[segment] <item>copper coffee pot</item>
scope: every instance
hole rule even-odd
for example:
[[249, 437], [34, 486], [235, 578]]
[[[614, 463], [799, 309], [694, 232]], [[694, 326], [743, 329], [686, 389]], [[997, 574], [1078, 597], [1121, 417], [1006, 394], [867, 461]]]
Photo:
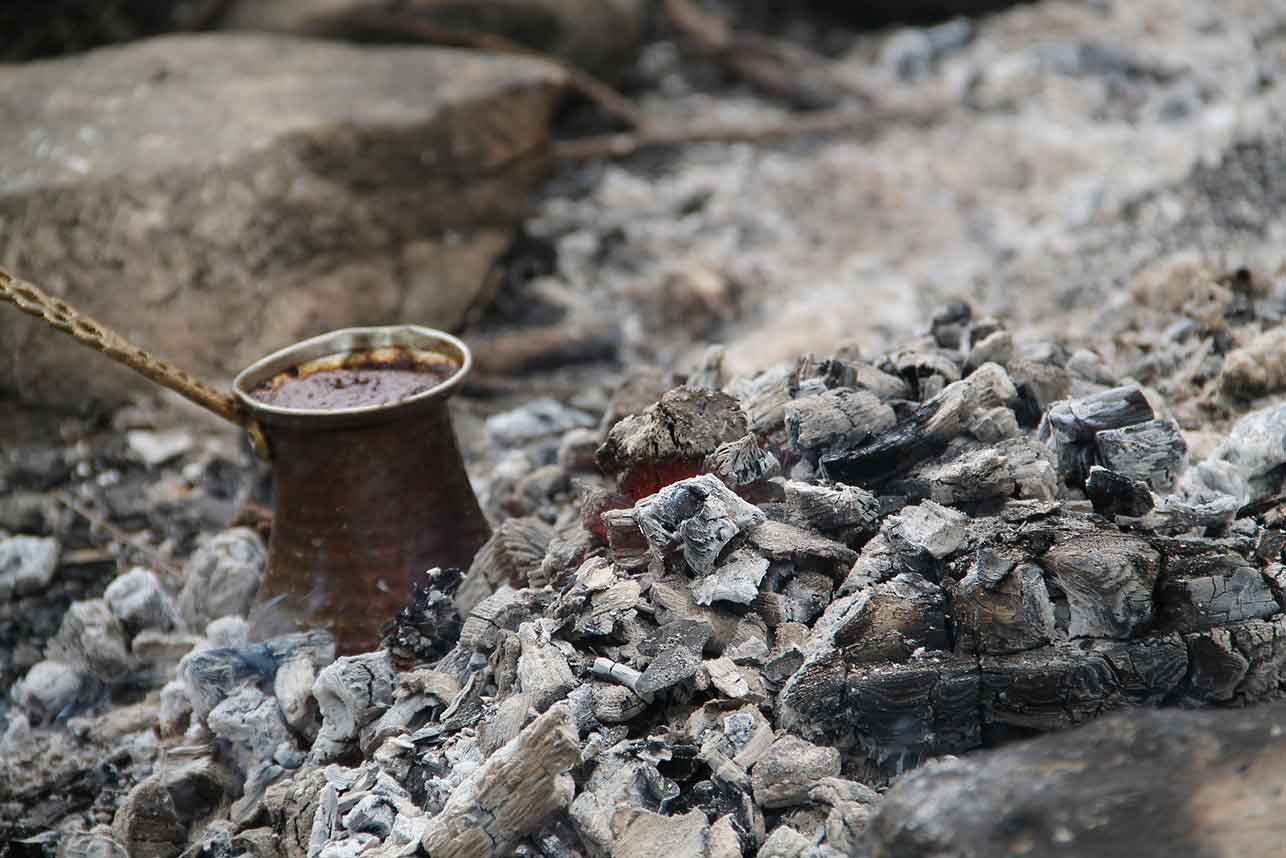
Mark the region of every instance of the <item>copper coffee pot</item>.
[[[335, 635], [340, 654], [372, 649], [378, 644], [380, 628], [407, 602], [413, 576], [435, 566], [467, 566], [490, 532], [465, 472], [446, 402], [468, 373], [472, 360], [466, 344], [444, 332], [412, 325], [344, 329], [306, 340], [258, 360], [235, 378], [232, 396], [219, 391], [128, 342], [122, 336], [56, 298], [0, 269], [0, 297], [100, 352], [246, 430], [257, 453], [273, 465], [274, 511], [268, 573], [258, 598], [298, 624], [326, 628]], [[285, 408], [267, 404], [250, 395], [256, 386], [280, 373], [309, 363], [354, 352], [392, 347], [452, 368], [450, 376], [432, 388], [390, 404], [327, 410]]]

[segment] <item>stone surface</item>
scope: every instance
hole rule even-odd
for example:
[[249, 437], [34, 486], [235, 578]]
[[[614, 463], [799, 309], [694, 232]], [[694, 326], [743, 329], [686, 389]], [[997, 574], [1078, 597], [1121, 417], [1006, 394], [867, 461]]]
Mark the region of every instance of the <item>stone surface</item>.
[[870, 823], [867, 845], [873, 858], [960, 858], [999, 855], [1127, 856], [1281, 854], [1269, 821], [1284, 812], [1286, 740], [1280, 726], [1286, 715], [1286, 703], [1240, 711], [1131, 713], [1105, 718], [1092, 725], [970, 758], [935, 761], [902, 779], [883, 799]]
[[[166, 37], [65, 59], [9, 68], [0, 73], [0, 111], [10, 118], [0, 133], [0, 230], [14, 238], [5, 259], [13, 269], [197, 375], [219, 382], [284, 344], [337, 327], [408, 320], [441, 327], [455, 327], [476, 296], [541, 165], [548, 115], [563, 78], [559, 71], [536, 61], [432, 49], [354, 47], [258, 35], [203, 35]], [[0, 366], [0, 390], [28, 403], [82, 409], [95, 402], [119, 403], [127, 391], [149, 388], [148, 384], [20, 313], [0, 313], [0, 338], [22, 351], [23, 359]]]

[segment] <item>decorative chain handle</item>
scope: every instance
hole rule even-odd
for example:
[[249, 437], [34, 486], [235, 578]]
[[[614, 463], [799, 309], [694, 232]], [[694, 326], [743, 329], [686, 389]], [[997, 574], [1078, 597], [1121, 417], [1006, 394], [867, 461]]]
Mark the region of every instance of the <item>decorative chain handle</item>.
[[41, 319], [54, 328], [180, 395], [224, 419], [249, 430], [257, 451], [266, 453], [266, 445], [257, 424], [234, 397], [218, 391], [182, 370], [154, 357], [119, 334], [60, 299], [49, 295], [34, 285], [19, 279], [0, 267], [0, 298], [12, 303], [24, 312]]

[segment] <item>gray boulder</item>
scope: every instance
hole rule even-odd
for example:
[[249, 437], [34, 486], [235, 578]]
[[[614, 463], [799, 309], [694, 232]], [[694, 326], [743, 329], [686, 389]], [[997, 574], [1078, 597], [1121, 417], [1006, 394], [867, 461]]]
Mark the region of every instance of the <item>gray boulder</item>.
[[[17, 272], [194, 373], [221, 383], [262, 355], [302, 338], [346, 325], [412, 322], [446, 328], [456, 327], [478, 295], [545, 164], [548, 119], [564, 79], [559, 69], [535, 60], [426, 48], [357, 47], [278, 36], [209, 34], [165, 37], [65, 59], [0, 69], [0, 233], [8, 237], [5, 262]], [[0, 365], [0, 392], [31, 404], [83, 408], [114, 404], [149, 384], [20, 313], [0, 309], [0, 339], [24, 358]]]

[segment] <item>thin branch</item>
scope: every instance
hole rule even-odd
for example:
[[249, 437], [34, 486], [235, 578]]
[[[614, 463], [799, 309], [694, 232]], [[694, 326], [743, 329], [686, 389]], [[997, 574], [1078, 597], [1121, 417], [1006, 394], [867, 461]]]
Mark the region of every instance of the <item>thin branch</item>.
[[640, 109], [618, 91], [580, 67], [494, 34], [444, 27], [413, 15], [363, 11], [346, 16], [346, 22], [361, 30], [367, 37], [380, 38], [396, 37], [431, 44], [469, 48], [490, 53], [510, 54], [537, 58], [559, 66], [567, 75], [570, 86], [606, 113], [631, 128], [641, 128], [648, 124]]
[[169, 560], [151, 546], [145, 543], [135, 535], [121, 529], [64, 491], [55, 491], [51, 493], [54, 500], [86, 520], [90, 525], [107, 533], [112, 539], [125, 545], [144, 556], [160, 571], [181, 582], [183, 578], [182, 572], [174, 567]]

